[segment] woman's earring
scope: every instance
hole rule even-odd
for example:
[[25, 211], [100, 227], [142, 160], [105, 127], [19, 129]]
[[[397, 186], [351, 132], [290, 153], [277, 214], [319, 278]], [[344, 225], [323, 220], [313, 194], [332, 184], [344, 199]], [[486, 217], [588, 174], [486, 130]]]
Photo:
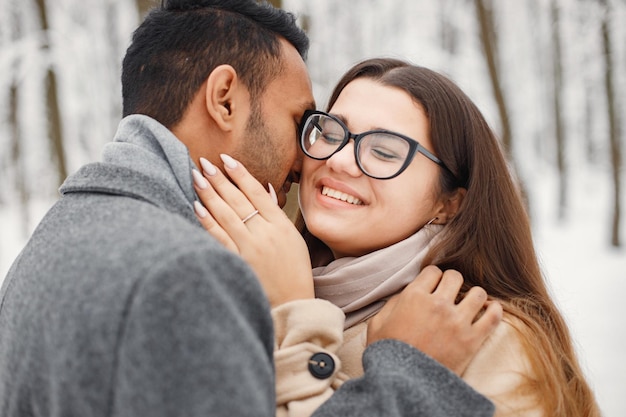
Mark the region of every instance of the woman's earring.
[[425, 226], [427, 226], [431, 225], [434, 221], [438, 219], [438, 217], [435, 217], [433, 218], [429, 221], [428, 222]]

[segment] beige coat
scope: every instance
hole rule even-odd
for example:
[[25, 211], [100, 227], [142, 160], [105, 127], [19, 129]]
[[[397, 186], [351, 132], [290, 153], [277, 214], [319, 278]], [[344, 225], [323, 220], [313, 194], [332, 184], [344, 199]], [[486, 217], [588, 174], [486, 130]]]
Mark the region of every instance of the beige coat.
[[[343, 332], [344, 315], [340, 308], [325, 300], [298, 300], [280, 306], [272, 311], [276, 332], [275, 358], [277, 385], [277, 416], [307, 417], [337, 389], [347, 379], [358, 377], [363, 373], [361, 358], [366, 345], [367, 322], [362, 322]], [[519, 332], [510, 324], [520, 322], [505, 314], [505, 319], [484, 344], [461, 377], [472, 387], [492, 400], [496, 406], [496, 417], [512, 416], [538, 417], [544, 414], [533, 405], [538, 392], [522, 392], [520, 388], [525, 377], [531, 376], [527, 355], [522, 346]], [[308, 359], [317, 352], [329, 353], [335, 360], [336, 370], [330, 379], [315, 379], [308, 370]]]

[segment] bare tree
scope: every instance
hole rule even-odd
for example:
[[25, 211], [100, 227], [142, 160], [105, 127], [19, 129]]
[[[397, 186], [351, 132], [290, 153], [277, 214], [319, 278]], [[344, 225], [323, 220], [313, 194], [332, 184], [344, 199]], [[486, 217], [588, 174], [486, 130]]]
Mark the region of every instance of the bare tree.
[[[11, 72], [11, 81], [9, 87], [9, 92], [8, 121], [10, 136], [10, 162], [14, 180], [14, 185], [18, 198], [19, 211], [22, 217], [21, 222], [21, 233], [27, 235], [29, 222], [28, 213], [28, 202], [30, 197], [26, 182], [26, 170], [24, 167], [24, 163], [21, 135], [22, 137], [19, 119], [19, 102], [20, 92], [15, 67]], [[18, 11], [13, 8], [10, 9], [12, 15], [10, 27], [11, 40], [16, 43], [21, 37], [21, 23]], [[13, 67], [17, 66], [17, 62], [14, 62]]]
[[562, 103], [563, 86], [562, 52], [560, 26], [560, 7], [557, 0], [551, 0], [550, 5], [550, 10], [552, 25], [552, 32], [551, 36], [553, 49], [552, 53], [553, 65], [553, 111], [554, 133], [556, 148], [556, 159], [559, 179], [558, 200], [558, 219], [563, 220], [566, 214], [568, 190], [568, 177], [566, 159], [566, 150]]
[[450, 18], [450, 9], [459, 6], [447, 0], [439, 0], [439, 6], [440, 30], [440, 36], [442, 49], [451, 55], [455, 55], [457, 53], [459, 40], [459, 32]]
[[30, 196], [25, 179], [27, 177], [24, 165], [23, 150], [21, 144], [21, 130], [19, 125], [18, 116], [19, 89], [16, 83], [11, 84], [9, 94], [9, 116], [10, 134], [12, 167], [14, 172], [14, 186], [18, 195], [18, 203], [20, 207], [21, 218], [21, 234], [27, 235], [29, 228], [29, 224], [28, 207]]
[[[501, 130], [500, 135], [504, 150], [514, 175], [518, 173], [513, 152], [513, 146], [512, 131], [509, 114], [504, 91], [500, 78], [498, 65], [499, 61], [498, 44], [495, 28], [495, 24], [492, 6], [489, 0], [475, 0], [475, 6], [479, 27], [480, 39], [488, 70], [489, 76], [501, 123]], [[529, 203], [528, 193], [522, 179], [518, 177], [518, 184], [520, 192], [525, 203], [528, 209]]]
[[594, 116], [593, 91], [593, 84], [588, 76], [585, 80], [585, 99], [584, 105], [585, 109], [584, 114], [584, 130], [585, 134], [584, 137], [587, 161], [592, 164], [596, 162], [596, 149], [593, 137], [593, 129], [595, 117]]
[[[53, 63], [50, 63], [48, 68], [45, 81], [45, 90], [48, 124], [48, 135], [51, 142], [51, 147], [56, 165], [59, 185], [64, 181], [67, 176], [66, 160], [64, 146], [58, 93], [57, 80]], [[46, 0], [36, 0], [37, 7], [39, 15], [41, 27], [46, 39], [43, 45], [44, 52], [51, 53], [51, 42], [48, 34], [49, 29], [46, 5]]]
[[[584, 92], [583, 104], [584, 112], [582, 120], [582, 130], [584, 133], [584, 143], [586, 160], [590, 165], [594, 165], [597, 161], [598, 156], [596, 141], [594, 137], [594, 128], [598, 115], [596, 107], [598, 78], [596, 72], [592, 72], [587, 70], [583, 70], [582, 81]], [[579, 1], [580, 6], [577, 13], [578, 23], [578, 31], [581, 36], [588, 37], [595, 35], [596, 15], [593, 11], [599, 6], [595, 2], [587, 1]], [[598, 53], [597, 48], [580, 48], [582, 62], [587, 62], [598, 61]], [[590, 34], [590, 27], [595, 32]]]
[[512, 159], [512, 132], [505, 97], [504, 90], [501, 84], [498, 67], [498, 54], [496, 33], [494, 27], [494, 23], [493, 12], [488, 0], [475, 0], [476, 11], [480, 32], [480, 39], [489, 74], [494, 96], [500, 117], [501, 127], [501, 139], [508, 158]]
[[615, 88], [614, 70], [612, 59], [612, 47], [610, 25], [611, 7], [607, 0], [599, 0], [604, 10], [601, 23], [601, 33], [603, 48], [605, 69], [604, 76], [604, 80], [607, 102], [607, 111], [609, 130], [610, 150], [611, 154], [610, 156], [612, 172], [613, 188], [613, 206], [611, 236], [611, 246], [620, 247], [620, 218], [621, 180], [620, 176], [621, 168], [621, 154], [620, 137]]

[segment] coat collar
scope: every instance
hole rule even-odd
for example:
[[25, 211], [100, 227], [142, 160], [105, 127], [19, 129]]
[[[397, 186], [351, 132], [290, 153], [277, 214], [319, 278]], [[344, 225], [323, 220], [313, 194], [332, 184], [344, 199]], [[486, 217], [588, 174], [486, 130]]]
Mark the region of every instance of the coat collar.
[[132, 115], [121, 121], [114, 141], [106, 145], [103, 154], [103, 162], [92, 163], [84, 166], [66, 180], [60, 189], [61, 194], [80, 193], [100, 193], [127, 196], [146, 201], [169, 211], [177, 212], [195, 223], [198, 223], [193, 211], [193, 202], [197, 197], [193, 187], [191, 171], [195, 165], [189, 156], [187, 148], [166, 128], [155, 120], [143, 115]]

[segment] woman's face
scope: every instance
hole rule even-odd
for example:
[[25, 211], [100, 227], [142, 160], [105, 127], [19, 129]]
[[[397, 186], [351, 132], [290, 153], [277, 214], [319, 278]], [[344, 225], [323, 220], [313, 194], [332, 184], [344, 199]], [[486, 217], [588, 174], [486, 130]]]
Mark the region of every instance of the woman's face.
[[[359, 256], [393, 244], [413, 234], [437, 215], [444, 205], [439, 196], [439, 182], [440, 166], [417, 152], [411, 163], [405, 171], [393, 179], [381, 180], [371, 178], [362, 173], [356, 163], [354, 153], [354, 141], [351, 140], [342, 150], [326, 160], [320, 161], [304, 157], [299, 196], [300, 206], [309, 231], [329, 246], [336, 258], [347, 256]], [[351, 132], [356, 134], [375, 129], [390, 130], [411, 137], [432, 152], [427, 118], [422, 108], [403, 90], [387, 86], [366, 78], [359, 78], [349, 83], [341, 93], [329, 113], [343, 120]]]

